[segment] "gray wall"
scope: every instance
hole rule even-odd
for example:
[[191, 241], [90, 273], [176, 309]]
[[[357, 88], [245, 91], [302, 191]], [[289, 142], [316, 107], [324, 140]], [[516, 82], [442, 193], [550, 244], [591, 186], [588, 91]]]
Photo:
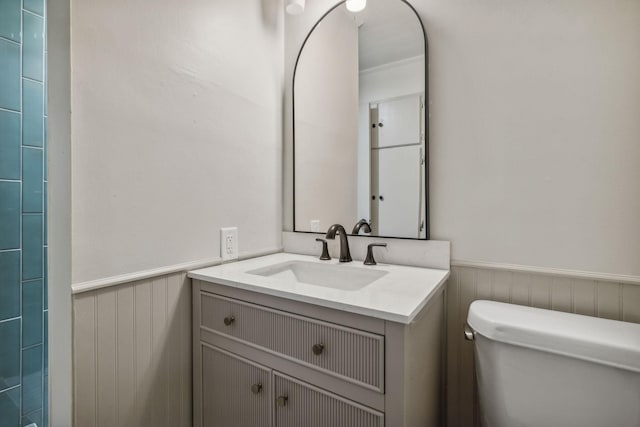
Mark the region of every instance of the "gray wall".
[[[635, 184], [640, 181], [640, 120], [640, 86], [637, 77], [640, 66], [640, 3], [634, 1], [568, 0], [537, 2], [496, 0], [470, 1], [414, 0], [429, 32], [431, 53], [431, 175], [432, 237], [453, 241], [453, 258], [638, 276], [640, 196]], [[280, 242], [280, 150], [279, 145], [280, 95], [268, 91], [282, 83], [279, 67], [281, 35], [252, 34], [250, 40], [263, 40], [264, 48], [235, 57], [245, 46], [224, 34], [191, 34], [229, 47], [216, 63], [228, 73], [203, 72], [208, 81], [214, 75], [216, 90], [209, 99], [228, 99], [236, 109], [228, 113], [228, 103], [212, 103], [212, 115], [196, 116], [196, 120], [213, 120], [230, 113], [230, 126], [223, 129], [189, 128], [198, 141], [168, 137], [158, 150], [145, 151], [146, 143], [156, 147], [155, 120], [140, 128], [129, 122], [131, 133], [113, 134], [110, 124], [123, 119], [114, 109], [102, 117], [103, 94], [128, 93], [129, 85], [109, 85], [112, 71], [97, 64], [79, 64], [76, 108], [96, 113], [89, 117], [77, 116], [78, 143], [73, 168], [76, 177], [74, 225], [77, 261], [75, 283], [217, 255], [217, 228], [222, 225], [240, 225], [252, 251]], [[454, 268], [449, 297], [450, 306], [449, 391], [451, 426], [474, 425], [472, 358], [458, 335], [469, 303], [475, 296], [535, 303], [545, 302], [551, 308], [584, 311], [638, 321], [638, 288], [631, 285], [576, 281], [533, 274], [496, 275], [492, 270]], [[113, 372], [122, 377], [126, 365], [116, 364], [107, 355], [92, 363], [91, 355], [102, 355], [95, 343], [113, 341], [114, 328], [98, 328], [104, 318], [114, 326], [122, 313], [114, 317], [113, 307], [120, 287], [76, 296], [77, 343], [88, 351], [78, 355], [76, 395], [84, 409], [75, 416], [91, 425], [111, 422], [114, 388], [98, 389], [95, 382]], [[285, 57], [285, 192], [290, 188], [290, 82], [297, 46], [320, 13], [333, 1], [309, 1], [304, 15], [286, 18]], [[92, 33], [98, 26], [110, 24], [94, 20], [101, 10], [126, 10], [106, 1], [82, 4], [74, 11], [77, 61], [94, 57], [94, 42], [100, 47], [116, 47]], [[151, 363], [151, 355], [161, 360], [161, 351], [147, 342], [140, 372], [149, 375], [141, 385], [167, 381], [167, 371]], [[217, 17], [237, 3], [239, 19], [245, 19], [246, 2], [197, 3]], [[271, 5], [255, 1], [249, 8], [255, 21], [233, 27], [244, 29], [272, 14]], [[151, 393], [131, 410], [133, 423], [140, 412], [165, 403], [165, 397]], [[172, 124], [174, 112], [180, 124], [172, 131], [187, 129], [185, 117], [172, 110], [162, 116]], [[238, 188], [234, 173], [258, 173], [254, 180]], [[265, 92], [257, 99], [244, 85], [254, 78]], [[121, 156], [123, 145], [144, 141], [129, 159]], [[291, 195], [289, 190], [284, 208], [285, 226], [291, 228]], [[166, 97], [155, 104], [191, 105], [191, 100]], [[122, 167], [130, 173], [123, 179], [103, 179]], [[216, 200], [227, 197], [237, 209], [222, 209]], [[140, 290], [148, 297], [155, 287], [142, 281]], [[155, 214], [166, 221], [159, 225], [143, 222]], [[106, 390], [107, 400], [96, 405], [97, 390]], [[192, 225], [171, 221], [196, 214]], [[140, 169], [137, 155], [154, 154]], [[170, 171], [180, 179], [153, 181]], [[107, 210], [113, 200], [124, 200], [121, 209]], [[141, 316], [150, 316], [153, 307], [135, 308]], [[253, 134], [245, 123], [259, 123], [260, 131]], [[132, 18], [146, 17], [147, 10], [135, 9]], [[179, 4], [178, 15], [192, 9], [190, 5]], [[83, 84], [97, 78], [102, 88]], [[125, 292], [138, 292], [138, 285], [130, 284]], [[135, 55], [123, 67], [137, 66]], [[194, 149], [185, 157], [183, 142]], [[261, 220], [255, 222], [256, 206], [260, 206]], [[273, 71], [265, 75], [256, 61]], [[139, 233], [127, 223], [144, 225]], [[194, 183], [201, 191], [183, 191]], [[197, 98], [201, 86], [195, 85], [192, 94]], [[131, 116], [148, 109], [146, 102]], [[129, 216], [127, 206], [140, 207]], [[156, 232], [170, 222], [165, 234]], [[219, 21], [210, 28], [225, 29]], [[251, 186], [261, 195], [252, 198]], [[266, 134], [270, 141], [256, 144]], [[209, 27], [193, 24], [192, 30]], [[97, 211], [82, 211], [83, 205]]]
[[71, 285], [71, 169], [70, 88], [70, 2], [49, 0], [47, 4], [48, 66], [48, 126], [47, 130], [49, 183], [48, 190], [48, 237], [49, 251], [48, 255], [49, 269], [48, 294], [49, 306], [49, 339], [56, 344], [49, 347], [50, 427], [68, 427], [72, 425], [72, 308]]
[[[640, 2], [625, 0], [569, 0], [547, 1], [508, 0], [410, 0], [421, 16], [429, 36], [430, 98], [430, 182], [431, 230], [433, 239], [452, 241], [452, 259], [491, 262], [640, 276], [640, 220], [640, 193], [637, 188], [640, 177], [640, 80]], [[309, 1], [303, 16], [285, 16], [285, 169], [285, 227], [291, 228], [291, 78], [296, 53], [310, 27], [335, 0]]]
[[200, 0], [172, 1], [87, 0], [71, 3], [72, 94], [72, 215], [73, 285], [220, 256], [220, 227], [238, 226], [240, 253], [279, 246], [281, 227], [281, 146], [282, 16], [284, 12], [278, 2], [257, 0], [221, 1]]

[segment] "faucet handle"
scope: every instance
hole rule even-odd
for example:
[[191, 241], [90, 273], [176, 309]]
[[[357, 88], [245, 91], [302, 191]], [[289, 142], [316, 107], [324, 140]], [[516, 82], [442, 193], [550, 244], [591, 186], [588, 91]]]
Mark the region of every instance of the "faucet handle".
[[377, 264], [374, 258], [373, 253], [373, 248], [376, 247], [387, 247], [387, 243], [373, 243], [368, 245], [367, 250], [367, 254], [364, 263], [364, 265], [375, 265]]
[[328, 245], [326, 240], [319, 238], [314, 239], [318, 242], [322, 242], [322, 253], [319, 259], [322, 260], [331, 260], [331, 258], [328, 251]]

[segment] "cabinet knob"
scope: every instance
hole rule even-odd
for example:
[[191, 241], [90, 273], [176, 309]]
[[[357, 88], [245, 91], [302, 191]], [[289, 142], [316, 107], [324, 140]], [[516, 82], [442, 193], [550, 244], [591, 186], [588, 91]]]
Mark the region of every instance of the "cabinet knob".
[[252, 385], [251, 390], [253, 394], [258, 394], [261, 392], [262, 388], [263, 387], [261, 383], [257, 383]]
[[235, 317], [233, 316], [228, 316], [224, 318], [224, 323], [226, 326], [230, 326], [235, 320]]
[[321, 343], [319, 344], [315, 344], [313, 345], [312, 350], [315, 355], [319, 355], [323, 353], [325, 346], [325, 345]]
[[288, 396], [284, 395], [285, 396], [279, 396], [277, 399], [277, 405], [281, 407], [287, 406], [286, 405], [288, 401]]

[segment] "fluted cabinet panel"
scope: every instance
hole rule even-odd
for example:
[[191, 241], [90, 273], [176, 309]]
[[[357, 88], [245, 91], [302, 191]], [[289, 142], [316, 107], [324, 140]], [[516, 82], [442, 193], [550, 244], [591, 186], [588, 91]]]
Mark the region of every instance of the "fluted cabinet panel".
[[453, 266], [451, 270], [448, 289], [447, 314], [448, 331], [447, 348], [447, 411], [448, 427], [480, 427], [478, 398], [476, 387], [473, 344], [464, 340], [463, 331], [470, 303], [479, 299], [492, 300], [625, 321], [640, 323], [640, 285], [556, 276], [550, 274], [532, 273], [515, 270], [511, 271], [486, 268]]
[[202, 371], [203, 427], [270, 427], [271, 423], [273, 402], [271, 398], [271, 373], [269, 369], [215, 347], [202, 345]]
[[[244, 341], [304, 364], [344, 378], [377, 391], [383, 391], [384, 347], [384, 337], [362, 331], [294, 315], [252, 304], [239, 302], [219, 296], [202, 293], [202, 325], [206, 328], [220, 334]], [[316, 343], [325, 345], [321, 354], [314, 354], [313, 347]], [[225, 324], [224, 319], [231, 317], [235, 318], [231, 324]], [[296, 339], [285, 339], [289, 337], [296, 337]]]
[[384, 414], [355, 403], [276, 372], [274, 375], [276, 406], [274, 427], [384, 427]]
[[190, 283], [183, 272], [150, 279], [134, 282], [78, 294], [74, 298], [74, 411], [75, 425], [85, 427], [138, 427], [146, 424], [162, 427], [191, 427], [191, 296]]

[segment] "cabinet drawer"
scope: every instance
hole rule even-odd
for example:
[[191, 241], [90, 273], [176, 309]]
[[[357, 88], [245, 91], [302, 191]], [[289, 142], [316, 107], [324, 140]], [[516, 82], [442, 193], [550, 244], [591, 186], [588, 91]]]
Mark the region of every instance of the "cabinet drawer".
[[228, 337], [265, 350], [291, 360], [379, 392], [384, 392], [384, 337], [379, 335], [341, 326], [203, 292], [201, 296], [201, 326], [214, 333]]
[[384, 415], [379, 412], [315, 387], [274, 371], [275, 395], [276, 399], [275, 422], [276, 427], [324, 427], [328, 426], [335, 427], [384, 427]]

